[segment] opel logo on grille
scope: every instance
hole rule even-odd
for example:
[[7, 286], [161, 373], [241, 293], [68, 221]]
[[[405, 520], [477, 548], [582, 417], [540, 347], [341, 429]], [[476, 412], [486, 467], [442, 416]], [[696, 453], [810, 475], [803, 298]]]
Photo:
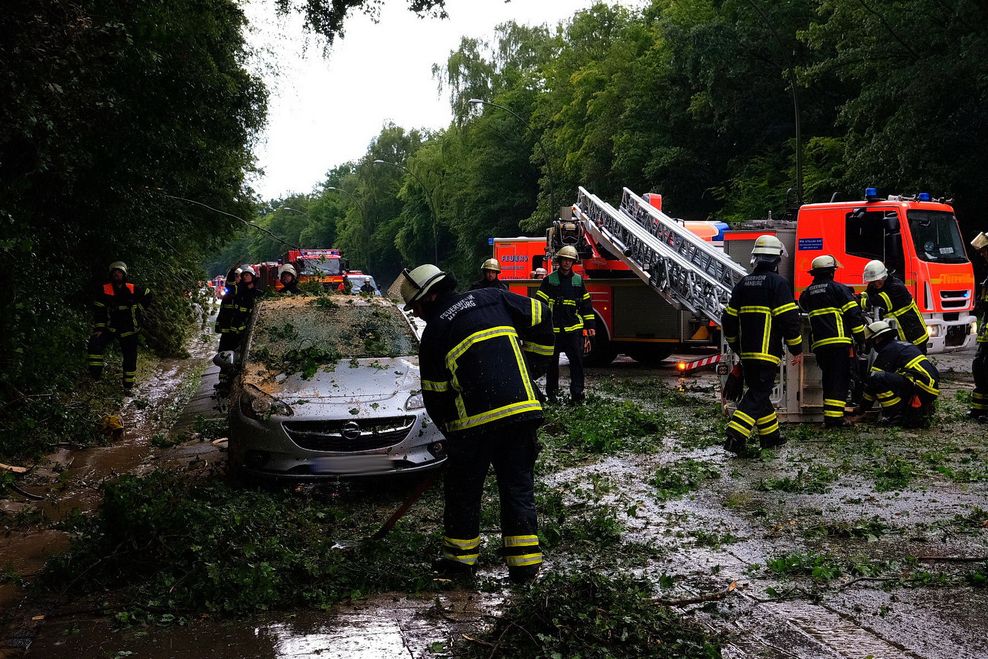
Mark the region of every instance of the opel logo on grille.
[[342, 427], [341, 434], [345, 439], [352, 440], [359, 438], [361, 433], [359, 424], [353, 421], [349, 421]]

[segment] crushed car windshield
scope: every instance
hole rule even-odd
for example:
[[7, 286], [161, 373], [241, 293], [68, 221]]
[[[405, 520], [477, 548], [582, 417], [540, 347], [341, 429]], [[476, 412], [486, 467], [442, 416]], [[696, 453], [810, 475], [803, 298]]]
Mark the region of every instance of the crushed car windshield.
[[910, 210], [908, 214], [909, 225], [917, 255], [922, 261], [945, 263], [964, 263], [968, 261], [954, 214], [942, 211]]
[[368, 358], [388, 358], [414, 355], [418, 352], [415, 335], [400, 310], [392, 303], [372, 298], [366, 299], [328, 295], [323, 296], [278, 298], [262, 301], [251, 334], [248, 362], [274, 372], [289, 375], [297, 372], [309, 377], [322, 367], [331, 367], [341, 360]]

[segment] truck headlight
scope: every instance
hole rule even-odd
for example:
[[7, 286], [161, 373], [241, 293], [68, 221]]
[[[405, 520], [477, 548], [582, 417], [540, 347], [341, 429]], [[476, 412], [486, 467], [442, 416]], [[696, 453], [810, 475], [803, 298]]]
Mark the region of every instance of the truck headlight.
[[939, 337], [940, 332], [940, 325], [928, 325], [928, 333], [931, 338]]
[[969, 323], [968, 330], [968, 334], [969, 336], [973, 335], [977, 335], [978, 329], [978, 320], [974, 320]]
[[408, 410], [420, 409], [424, 407], [424, 400], [421, 392], [410, 395], [405, 404], [405, 409]]

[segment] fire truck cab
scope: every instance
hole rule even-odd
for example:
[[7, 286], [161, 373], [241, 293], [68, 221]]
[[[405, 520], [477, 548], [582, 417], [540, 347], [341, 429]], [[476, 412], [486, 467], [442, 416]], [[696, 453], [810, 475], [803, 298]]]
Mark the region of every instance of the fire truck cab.
[[[314, 282], [321, 283], [326, 290], [336, 291], [341, 287], [347, 270], [346, 263], [342, 256], [341, 250], [334, 248], [308, 248], [288, 251], [282, 261], [293, 264], [298, 272], [299, 283]], [[280, 282], [275, 285], [280, 289]]]

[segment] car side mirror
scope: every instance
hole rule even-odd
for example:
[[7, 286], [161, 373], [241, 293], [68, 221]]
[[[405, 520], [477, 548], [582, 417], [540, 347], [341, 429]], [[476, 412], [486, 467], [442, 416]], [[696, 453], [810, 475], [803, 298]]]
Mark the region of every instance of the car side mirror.
[[897, 233], [899, 230], [899, 220], [897, 214], [888, 214], [883, 217], [883, 223], [885, 228], [887, 232], [892, 233]]
[[233, 351], [227, 350], [219, 352], [215, 355], [212, 361], [217, 366], [225, 373], [233, 372], [236, 368], [236, 353]]

